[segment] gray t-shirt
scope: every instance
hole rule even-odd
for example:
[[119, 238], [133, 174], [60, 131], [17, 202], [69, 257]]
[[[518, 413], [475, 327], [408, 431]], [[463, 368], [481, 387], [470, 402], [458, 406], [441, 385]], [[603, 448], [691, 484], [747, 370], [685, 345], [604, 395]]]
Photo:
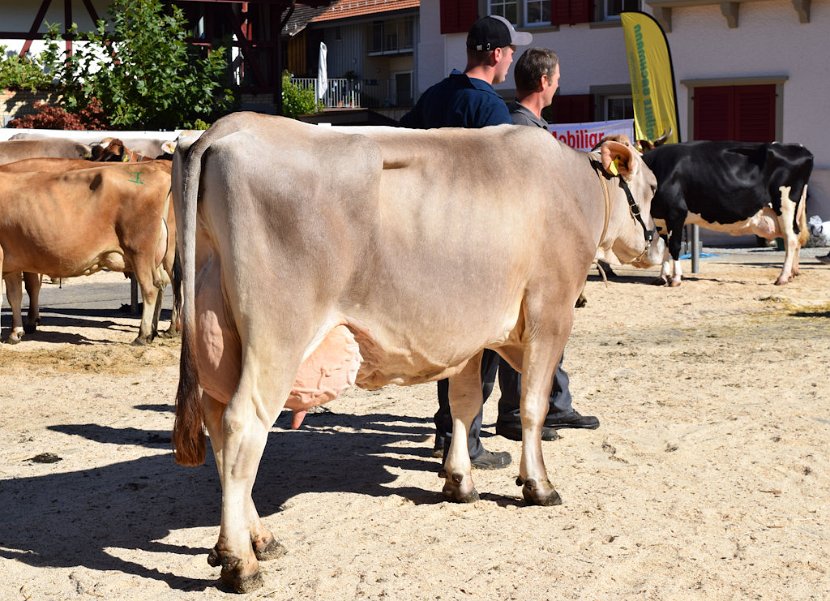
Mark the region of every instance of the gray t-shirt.
[[548, 124], [545, 119], [538, 117], [532, 112], [517, 101], [514, 101], [508, 104], [508, 108], [514, 125], [521, 125], [536, 126], [542, 128], [547, 129]]

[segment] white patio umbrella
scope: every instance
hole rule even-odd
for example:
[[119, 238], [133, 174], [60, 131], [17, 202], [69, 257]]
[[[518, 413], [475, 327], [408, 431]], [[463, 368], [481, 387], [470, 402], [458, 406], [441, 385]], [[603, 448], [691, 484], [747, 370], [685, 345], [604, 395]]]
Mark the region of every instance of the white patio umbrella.
[[320, 41], [318, 74], [317, 81], [317, 91], [318, 99], [322, 99], [324, 96], [328, 88], [327, 63], [327, 49], [326, 44]]

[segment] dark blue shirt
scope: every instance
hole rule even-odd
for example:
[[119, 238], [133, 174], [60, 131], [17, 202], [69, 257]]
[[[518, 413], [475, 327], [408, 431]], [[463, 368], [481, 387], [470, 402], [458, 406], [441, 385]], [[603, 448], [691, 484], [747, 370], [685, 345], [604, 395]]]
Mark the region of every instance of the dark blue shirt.
[[478, 128], [492, 125], [511, 124], [512, 120], [506, 104], [490, 84], [482, 80], [470, 77], [454, 69], [448, 77], [426, 90], [422, 95], [413, 109], [401, 118], [400, 123], [404, 127], [425, 129], [444, 127], [455, 127]]

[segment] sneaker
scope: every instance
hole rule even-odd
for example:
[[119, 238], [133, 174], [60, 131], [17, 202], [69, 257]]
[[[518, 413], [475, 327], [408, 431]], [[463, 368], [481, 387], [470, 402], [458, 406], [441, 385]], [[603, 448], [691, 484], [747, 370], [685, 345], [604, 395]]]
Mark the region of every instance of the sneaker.
[[570, 413], [558, 416], [549, 416], [545, 419], [544, 426], [550, 428], [559, 429], [564, 428], [595, 429], [599, 427], [600, 423], [597, 417], [591, 416], [584, 416], [575, 410]]
[[511, 464], [512, 458], [508, 452], [493, 452], [485, 449], [482, 453], [475, 458], [471, 458], [472, 467], [475, 469], [488, 470], [501, 469], [506, 467]]
[[[496, 422], [496, 434], [501, 436], [510, 440], [518, 441], [522, 441], [522, 430], [520, 422], [510, 421], [512, 422]], [[555, 428], [551, 427], [543, 426], [541, 437], [543, 441], [553, 441], [560, 438]]]

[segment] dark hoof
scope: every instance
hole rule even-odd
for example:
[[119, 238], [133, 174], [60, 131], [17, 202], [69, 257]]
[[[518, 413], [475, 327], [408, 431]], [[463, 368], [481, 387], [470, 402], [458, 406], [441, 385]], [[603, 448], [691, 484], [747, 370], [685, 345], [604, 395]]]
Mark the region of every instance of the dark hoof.
[[551, 506], [563, 504], [560, 496], [552, 487], [550, 482], [546, 481], [544, 486], [539, 486], [535, 480], [528, 480], [524, 482], [522, 493], [526, 502], [531, 505], [542, 506]]
[[208, 564], [213, 567], [219, 567], [221, 564], [221, 558], [218, 550], [214, 547], [210, 552], [207, 558]]
[[152, 339], [150, 338], [146, 338], [138, 336], [131, 344], [133, 346], [144, 346], [149, 345]]
[[274, 539], [272, 539], [269, 543], [260, 549], [258, 549], [254, 544], [254, 551], [256, 558], [260, 561], [266, 561], [275, 559], [285, 555], [287, 551], [284, 546]]
[[480, 500], [480, 496], [476, 489], [474, 489], [470, 492], [466, 494], [463, 494], [454, 487], [445, 486], [442, 492], [444, 498], [448, 501], [456, 503], [474, 503]]
[[32, 334], [36, 332], [37, 330], [37, 323], [33, 323], [35, 324], [24, 324], [24, 332], [27, 334]]
[[262, 587], [264, 583], [262, 576], [259, 572], [249, 576], [244, 576], [240, 577], [231, 570], [227, 570], [223, 569], [221, 576], [221, 582], [224, 587], [233, 592], [240, 593], [249, 593]]

